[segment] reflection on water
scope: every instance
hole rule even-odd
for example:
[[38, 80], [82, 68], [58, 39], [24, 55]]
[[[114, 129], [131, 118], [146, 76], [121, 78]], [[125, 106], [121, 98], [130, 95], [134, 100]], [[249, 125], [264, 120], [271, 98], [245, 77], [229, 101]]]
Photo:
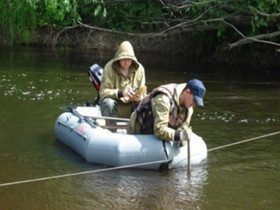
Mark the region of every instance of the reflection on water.
[[[99, 208], [148, 209], [275, 209], [279, 206], [280, 172], [280, 151], [278, 135], [208, 153], [207, 161], [192, 168], [191, 176], [187, 176], [187, 168], [182, 168], [169, 171], [154, 171], [130, 169], [110, 171], [33, 183], [23, 184], [0, 188], [0, 209], [95, 209]], [[68, 104], [81, 105], [95, 98], [96, 92], [87, 76], [88, 67], [97, 62], [102, 66], [112, 55], [99, 55], [95, 52], [31, 49], [1, 49], [0, 60], [0, 128], [0, 183], [4, 183], [98, 169], [104, 166], [86, 163], [81, 157], [55, 139], [53, 127], [56, 119], [62, 111], [58, 108]], [[280, 126], [280, 81], [276, 71], [262, 71], [258, 73], [240, 68], [211, 67], [191, 64], [181, 58], [161, 58], [157, 55], [138, 57], [146, 69], [148, 91], [162, 83], [183, 82], [193, 78], [198, 78], [204, 81], [207, 91], [205, 99], [205, 106], [196, 108], [191, 122], [194, 132], [203, 137], [209, 149], [238, 141], [279, 131]]]
[[[207, 179], [207, 175], [206, 164], [194, 167], [193, 166], [191, 176], [188, 176], [186, 169], [179, 169], [175, 171], [167, 171], [163, 172], [140, 170], [134, 169], [130, 170], [126, 170], [104, 173], [101, 175], [88, 176], [83, 179], [83, 185], [82, 189], [87, 191], [87, 195], [96, 195], [104, 198], [102, 207], [107, 208], [114, 208], [153, 209], [171, 208], [182, 209], [192, 207], [194, 203], [201, 199], [203, 190], [203, 186]], [[110, 183], [110, 185], [104, 185], [104, 183]], [[94, 200], [92, 204], [94, 206]]]

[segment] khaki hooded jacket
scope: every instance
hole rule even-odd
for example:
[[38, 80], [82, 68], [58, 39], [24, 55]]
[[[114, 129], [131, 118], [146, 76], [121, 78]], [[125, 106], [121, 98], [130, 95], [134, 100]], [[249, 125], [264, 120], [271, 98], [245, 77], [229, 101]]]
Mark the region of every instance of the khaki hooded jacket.
[[[158, 94], [158, 95], [153, 98], [152, 98], [151, 102], [152, 110], [154, 118], [154, 133], [156, 137], [162, 140], [171, 141], [177, 140], [179, 138], [180, 132], [189, 126], [190, 120], [190, 119], [183, 122], [180, 127], [176, 130], [168, 126], [170, 110], [170, 106], [171, 106], [169, 97], [167, 95], [163, 94]], [[132, 134], [140, 134], [140, 125], [136, 119], [137, 114], [135, 110], [131, 115], [130, 121], [129, 128], [128, 132]], [[186, 86], [186, 83], [181, 83], [183, 84], [178, 84], [175, 90], [174, 95], [175, 103], [179, 105], [179, 97], [183, 90]], [[181, 107], [179, 106], [179, 115], [186, 109], [185, 107]]]
[[[144, 86], [146, 82], [145, 73], [144, 67], [137, 60], [135, 56], [133, 48], [130, 42], [124, 40], [120, 45], [113, 59], [108, 62], [105, 66], [100, 90], [100, 99], [102, 100], [105, 98], [110, 98], [114, 99], [118, 101], [118, 117], [130, 117], [130, 109], [131, 101], [127, 98], [123, 97], [119, 98], [119, 92], [122, 91], [125, 87], [130, 86], [134, 91], [136, 88], [140, 88]], [[132, 59], [132, 64], [131, 64], [129, 73], [126, 77], [121, 73], [119, 63], [118, 61], [125, 58]], [[142, 97], [142, 98], [146, 95], [146, 91]]]

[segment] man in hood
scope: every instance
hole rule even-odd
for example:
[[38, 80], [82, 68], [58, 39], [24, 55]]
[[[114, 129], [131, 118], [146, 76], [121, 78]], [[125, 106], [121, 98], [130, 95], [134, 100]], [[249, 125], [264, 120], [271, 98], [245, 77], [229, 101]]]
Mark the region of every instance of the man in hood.
[[136, 90], [140, 88], [145, 86], [145, 74], [144, 67], [137, 60], [134, 53], [133, 47], [129, 41], [123, 41], [119, 46], [115, 54], [114, 58], [105, 65], [100, 89], [100, 100], [101, 112], [103, 116], [120, 117], [130, 117], [131, 111], [133, 110], [132, 107], [142, 99], [146, 95], [146, 91], [137, 95], [135, 95]]

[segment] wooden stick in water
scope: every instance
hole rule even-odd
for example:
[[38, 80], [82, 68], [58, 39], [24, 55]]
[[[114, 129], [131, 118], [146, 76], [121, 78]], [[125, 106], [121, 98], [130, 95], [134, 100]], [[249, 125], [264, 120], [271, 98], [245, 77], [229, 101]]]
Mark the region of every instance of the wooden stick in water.
[[[191, 171], [191, 162], [190, 147], [190, 138], [187, 143], [188, 151], [188, 175], [190, 175]], [[191, 117], [193, 113], [193, 107], [190, 107], [188, 110], [188, 114], [187, 121], [189, 127], [190, 125], [190, 123]]]

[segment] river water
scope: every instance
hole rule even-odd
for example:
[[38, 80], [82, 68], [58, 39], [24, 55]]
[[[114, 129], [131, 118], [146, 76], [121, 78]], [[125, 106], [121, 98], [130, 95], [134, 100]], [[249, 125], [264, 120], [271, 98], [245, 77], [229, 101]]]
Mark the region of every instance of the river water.
[[[187, 175], [187, 168], [182, 168], [166, 171], [160, 171], [133, 169], [124, 169], [24, 183], [14, 183], [20, 181], [93, 170], [105, 168], [102, 166], [89, 163], [56, 139], [54, 133], [54, 122], [62, 111], [58, 108], [69, 104], [82, 105], [87, 101], [92, 101], [97, 93], [88, 78], [87, 73], [90, 65], [97, 63], [102, 66], [112, 57], [113, 53], [104, 54], [94, 51], [35, 49], [25, 48], [7, 49], [2, 47], [0, 58], [0, 128], [0, 184], [11, 183], [15, 184], [0, 187], [0, 209], [76, 209], [227, 209], [279, 209], [280, 202], [280, 133], [230, 147], [209, 151], [207, 160], [199, 165], [192, 167], [191, 175]], [[244, 67], [202, 66], [197, 62], [186, 60], [182, 57], [138, 54], [138, 59], [145, 66], [148, 91], [161, 84], [174, 82], [179, 83], [194, 78], [202, 79], [207, 89], [204, 107], [197, 107], [192, 118], [193, 131], [203, 137], [209, 149], [280, 131], [280, 77], [278, 71], [246, 69]]]

